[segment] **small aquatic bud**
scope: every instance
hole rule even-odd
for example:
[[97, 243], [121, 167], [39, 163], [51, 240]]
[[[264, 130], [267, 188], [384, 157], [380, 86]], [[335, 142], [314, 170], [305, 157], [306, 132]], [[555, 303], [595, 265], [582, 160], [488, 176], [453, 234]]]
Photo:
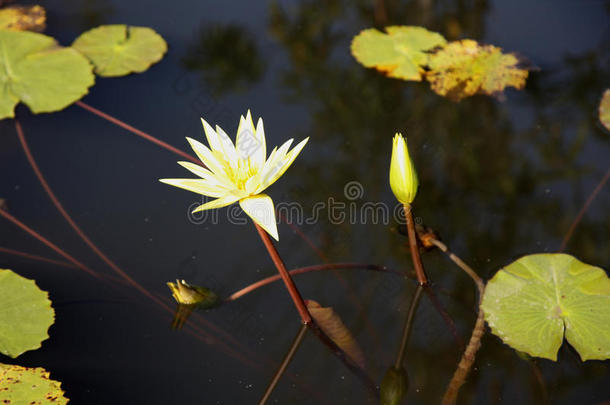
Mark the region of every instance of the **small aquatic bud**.
[[393, 192], [398, 201], [403, 204], [411, 204], [417, 194], [418, 184], [417, 174], [409, 154], [405, 138], [398, 132], [393, 139], [393, 145], [390, 170], [390, 185]]
[[387, 371], [381, 383], [380, 390], [380, 405], [397, 405], [401, 403], [407, 393], [408, 383], [408, 377], [405, 368], [397, 369], [391, 366]]

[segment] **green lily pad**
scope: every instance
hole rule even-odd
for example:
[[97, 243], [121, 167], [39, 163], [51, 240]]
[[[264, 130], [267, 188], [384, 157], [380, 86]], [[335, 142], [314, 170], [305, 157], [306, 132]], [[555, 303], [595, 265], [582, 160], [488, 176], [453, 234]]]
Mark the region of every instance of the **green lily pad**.
[[366, 29], [359, 33], [353, 40], [351, 46], [352, 55], [365, 67], [374, 68], [385, 73], [390, 77], [421, 82], [424, 71], [424, 66], [428, 63], [429, 51], [446, 43], [444, 37], [437, 33], [429, 31], [422, 27], [412, 26], [389, 26], [385, 28], [387, 34], [374, 29]]
[[36, 349], [41, 346], [41, 342], [48, 338], [48, 328], [53, 324], [55, 314], [48, 297], [48, 293], [39, 289], [33, 280], [26, 279], [11, 271], [0, 269], [0, 353], [14, 358], [26, 351]]
[[519, 89], [523, 88], [529, 73], [527, 69], [521, 67], [522, 61], [516, 55], [502, 52], [501, 48], [490, 45], [480, 45], [474, 40], [463, 40], [450, 43], [431, 56], [428, 64], [430, 71], [426, 75], [426, 79], [430, 82], [432, 90], [438, 94], [457, 101], [474, 94], [501, 95], [504, 89], [509, 86]]
[[113, 77], [126, 75], [135, 72], [139, 73], [145, 71], [153, 64], [161, 60], [167, 49], [167, 45], [164, 39], [153, 30], [146, 27], [134, 27], [123, 25], [104, 25], [85, 32], [76, 39], [72, 46], [90, 59], [95, 67], [95, 73], [104, 77]]
[[610, 89], [606, 89], [604, 93], [601, 100], [599, 107], [599, 118], [601, 122], [607, 130], [610, 130]]
[[61, 47], [53, 38], [37, 33], [25, 31], [18, 31], [0, 30], [0, 119], [14, 116], [14, 108], [21, 100], [35, 113], [59, 111], [81, 98], [88, 92], [88, 88], [94, 84], [94, 77], [91, 66], [86, 58], [74, 49]]
[[50, 379], [49, 372], [41, 368], [29, 368], [13, 365], [0, 364], [0, 403], [18, 405], [22, 404], [43, 405], [47, 404], [62, 405], [67, 404], [68, 400], [64, 395], [60, 382]]
[[603, 269], [586, 264], [567, 254], [535, 254], [521, 258], [502, 269], [488, 282], [482, 304], [486, 320], [491, 328], [492, 332], [513, 348], [534, 356], [555, 360], [564, 337], [576, 349], [582, 360], [610, 358], [610, 280]]

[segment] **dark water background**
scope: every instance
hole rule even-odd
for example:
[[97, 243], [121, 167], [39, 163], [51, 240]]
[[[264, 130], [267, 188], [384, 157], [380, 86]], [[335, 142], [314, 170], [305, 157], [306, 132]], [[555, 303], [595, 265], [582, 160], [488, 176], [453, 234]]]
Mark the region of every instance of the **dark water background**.
[[[609, 167], [610, 137], [597, 121], [597, 106], [603, 90], [610, 85], [609, 1], [389, 1], [375, 12], [374, 1], [264, 2], [47, 0], [48, 33], [67, 45], [83, 31], [98, 24], [121, 23], [153, 27], [169, 42], [169, 53], [145, 74], [98, 80], [84, 101], [186, 151], [185, 136], [203, 138], [200, 115], [234, 136], [240, 114], [251, 108], [254, 116], [264, 118], [268, 143], [276, 145], [291, 137], [312, 139], [287, 174], [268, 191], [276, 202], [300, 202], [307, 217], [316, 202], [340, 201], [358, 209], [367, 202], [395, 203], [386, 179], [393, 133], [407, 133], [422, 185], [416, 201], [416, 215], [439, 232], [450, 247], [487, 278], [504, 265], [524, 254], [557, 251], [574, 217]], [[267, 286], [230, 305], [199, 314], [198, 333], [170, 330], [172, 316], [132, 289], [115, 282], [103, 283], [79, 271], [0, 254], [0, 267], [11, 268], [50, 292], [58, 318], [41, 350], [26, 353], [13, 362], [46, 368], [61, 382], [73, 404], [237, 404], [257, 402], [298, 328], [296, 314], [282, 285]], [[22, 105], [17, 111], [33, 153], [52, 188], [73, 217], [98, 246], [145, 288], [164, 299], [170, 297], [164, 282], [180, 277], [228, 294], [275, 271], [252, 225], [229, 224], [226, 208], [219, 211], [218, 223], [191, 224], [186, 212], [197, 196], [156, 182], [161, 177], [186, 177], [175, 156], [75, 106], [58, 113], [34, 116]], [[479, 95], [456, 104], [431, 92], [427, 84], [391, 80], [359, 65], [349, 54], [350, 41], [361, 29], [392, 24], [422, 25], [451, 39], [471, 38], [520, 53], [538, 68], [523, 91], [507, 90], [505, 102]], [[610, 400], [610, 362], [584, 362], [565, 344], [557, 362], [523, 359], [493, 335], [486, 334], [473, 371], [459, 398], [463, 404], [603, 404]], [[407, 306], [415, 286], [395, 276], [358, 270], [306, 274], [295, 279], [305, 296], [337, 310], [364, 350], [369, 372], [378, 382], [394, 359]], [[39, 185], [20, 148], [11, 119], [0, 122], [0, 197], [7, 199], [10, 212], [97, 271], [112, 274], [64, 223]], [[376, 403], [359, 381], [313, 337], [307, 337], [273, 396], [274, 404], [327, 404]], [[406, 360], [410, 379], [409, 404], [437, 404], [461, 355], [461, 347], [429, 299], [422, 298]], [[394, 223], [332, 223], [325, 211], [317, 222], [299, 226], [331, 262], [356, 262], [410, 268], [406, 240]], [[459, 337], [467, 341], [476, 315], [473, 283], [436, 251], [423, 257], [438, 297], [456, 324]], [[587, 263], [610, 268], [609, 217], [610, 188], [604, 188], [590, 207], [566, 249]], [[319, 263], [323, 260], [289, 227], [281, 224], [279, 249], [290, 268]], [[54, 253], [3, 219], [0, 224], [0, 246], [52, 257]], [[351, 201], [344, 195], [345, 185], [357, 181], [365, 194]]]

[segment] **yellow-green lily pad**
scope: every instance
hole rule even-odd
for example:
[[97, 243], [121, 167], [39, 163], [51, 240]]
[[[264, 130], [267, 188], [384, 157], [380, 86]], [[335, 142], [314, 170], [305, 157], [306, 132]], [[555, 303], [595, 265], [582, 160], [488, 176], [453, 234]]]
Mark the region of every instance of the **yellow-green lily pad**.
[[0, 269], [0, 353], [14, 358], [26, 351], [39, 348], [42, 342], [48, 338], [48, 329], [53, 324], [55, 315], [46, 291], [39, 290], [34, 281], [22, 277], [10, 270]]
[[586, 264], [567, 254], [533, 254], [521, 258], [498, 271], [488, 283], [483, 298], [482, 307], [486, 320], [494, 334], [516, 350], [521, 351], [533, 356], [556, 360], [558, 351], [565, 337], [569, 344], [574, 347], [583, 361], [593, 359], [603, 360], [610, 358], [610, 280], [603, 269]]
[[522, 67], [522, 61], [516, 55], [503, 53], [501, 48], [490, 45], [479, 45], [476, 41], [470, 40], [451, 42], [430, 57], [428, 66], [430, 70], [426, 75], [426, 79], [430, 82], [432, 89], [438, 94], [457, 101], [474, 94], [501, 95], [504, 89], [509, 86], [519, 89], [523, 88], [529, 73], [527, 69]]
[[34, 113], [51, 112], [61, 110], [81, 98], [88, 92], [88, 88], [94, 84], [94, 77], [91, 66], [86, 58], [74, 49], [59, 46], [55, 39], [42, 34], [26, 31], [20, 31], [0, 30], [0, 119], [14, 116], [14, 108], [20, 101], [26, 104]]
[[599, 118], [601, 122], [607, 130], [610, 130], [610, 89], [606, 89], [604, 93], [601, 100], [599, 107]]
[[0, 364], [0, 404], [10, 404], [19, 405], [23, 404], [44, 405], [50, 404], [59, 405], [64, 405], [68, 403], [68, 399], [64, 395], [60, 382], [50, 379], [49, 372], [42, 368], [28, 368], [15, 365]]
[[389, 26], [385, 28], [387, 34], [374, 29], [366, 29], [360, 32], [353, 40], [351, 46], [352, 55], [365, 67], [374, 68], [385, 73], [390, 77], [406, 80], [421, 81], [425, 66], [428, 62], [429, 55], [428, 51], [443, 45], [447, 42], [442, 35], [417, 26]]
[[38, 5], [31, 6], [15, 6], [5, 7], [0, 9], [0, 29], [23, 31], [24, 30], [35, 31], [39, 32], [44, 30], [46, 26], [46, 13], [44, 8]]
[[167, 49], [167, 45], [164, 39], [151, 28], [143, 27], [135, 27], [123, 25], [103, 25], [85, 32], [76, 39], [72, 46], [86, 56], [95, 65], [95, 73], [104, 77], [113, 77], [126, 75], [135, 72], [139, 73], [145, 71], [153, 64], [161, 60]]

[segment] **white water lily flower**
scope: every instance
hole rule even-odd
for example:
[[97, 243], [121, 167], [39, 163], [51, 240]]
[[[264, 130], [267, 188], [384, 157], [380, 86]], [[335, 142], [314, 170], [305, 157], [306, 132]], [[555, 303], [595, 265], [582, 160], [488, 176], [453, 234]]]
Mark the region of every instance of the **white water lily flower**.
[[235, 144], [230, 139], [228, 135], [217, 125], [215, 130], [202, 118], [203, 126], [210, 148], [191, 138], [186, 138], [205, 167], [188, 162], [177, 162], [200, 178], [196, 179], [160, 179], [161, 182], [191, 191], [215, 199], [197, 207], [193, 213], [205, 210], [224, 207], [239, 201], [241, 207], [248, 216], [275, 239], [279, 241], [273, 202], [271, 198], [262, 192], [282, 176], [304, 147], [309, 138], [305, 139], [289, 151], [293, 138], [286, 141], [279, 149], [275, 147], [267, 159], [265, 137], [262, 118], [259, 118], [255, 129], [249, 109], [246, 116], [241, 116]]

